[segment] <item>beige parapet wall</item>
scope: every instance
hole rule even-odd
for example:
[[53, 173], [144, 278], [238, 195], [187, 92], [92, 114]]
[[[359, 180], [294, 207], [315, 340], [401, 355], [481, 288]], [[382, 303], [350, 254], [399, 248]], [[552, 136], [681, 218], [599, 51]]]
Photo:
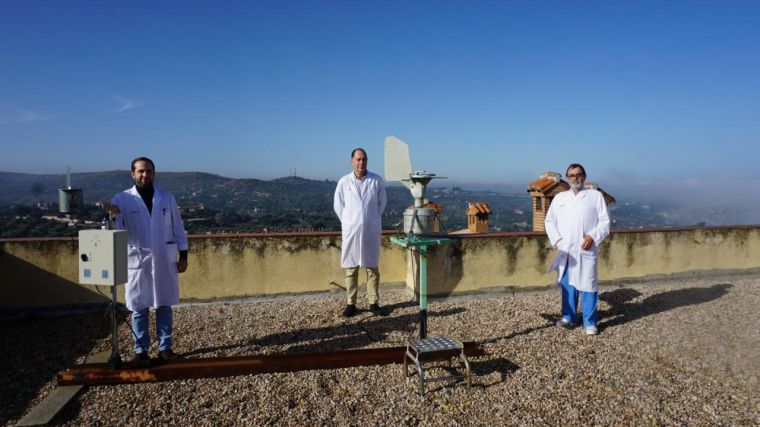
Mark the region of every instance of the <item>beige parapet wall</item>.
[[[189, 270], [180, 276], [181, 296], [184, 302], [243, 298], [255, 296], [320, 292], [337, 289], [330, 282], [344, 284], [340, 266], [340, 233], [294, 233], [214, 236], [190, 236]], [[748, 270], [760, 267], [760, 226], [745, 226], [633, 231], [614, 231], [600, 248], [599, 277], [602, 282], [653, 275], [721, 270]], [[440, 295], [503, 287], [520, 290], [551, 286], [555, 275], [545, 272], [555, 253], [543, 233], [492, 233], [461, 237], [456, 244], [433, 247], [428, 260], [428, 292]], [[107, 299], [93, 287], [78, 285], [77, 239], [0, 239], [0, 308], [51, 307], [103, 302]], [[407, 268], [407, 251], [389, 242], [390, 233], [384, 238], [380, 260], [382, 284], [414, 283], [413, 277]], [[108, 288], [100, 287], [103, 294], [109, 295]], [[123, 299], [123, 286], [119, 286], [119, 296]]]
[[[706, 228], [615, 231], [601, 244], [599, 260], [599, 278], [601, 283], [619, 281], [623, 279], [680, 273], [707, 273], [719, 270], [748, 270], [760, 267], [760, 226], [740, 226], [736, 227], [712, 227]], [[503, 287], [516, 290], [542, 288], [553, 285], [557, 274], [545, 272], [557, 252], [549, 246], [545, 233], [492, 233], [484, 235], [463, 237], [457, 245], [436, 247], [429, 259], [428, 270], [428, 293], [442, 295], [454, 292], [478, 291]], [[413, 282], [414, 277], [410, 268], [406, 281]]]

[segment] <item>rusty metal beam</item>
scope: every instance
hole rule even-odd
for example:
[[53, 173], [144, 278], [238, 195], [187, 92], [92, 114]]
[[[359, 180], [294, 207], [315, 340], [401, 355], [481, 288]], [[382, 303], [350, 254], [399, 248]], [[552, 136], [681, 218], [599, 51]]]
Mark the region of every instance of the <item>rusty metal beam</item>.
[[[123, 369], [112, 371], [106, 363], [78, 365], [57, 374], [58, 385], [107, 385], [131, 383], [169, 381], [184, 379], [211, 378], [242, 375], [322, 369], [333, 369], [362, 366], [393, 364], [403, 362], [405, 347], [393, 347], [327, 352], [280, 354], [217, 358], [181, 359], [156, 366], [140, 367], [125, 363]], [[469, 357], [483, 356], [484, 352], [477, 342], [464, 342], [464, 353]], [[425, 354], [427, 360], [444, 360], [459, 355], [456, 350]]]

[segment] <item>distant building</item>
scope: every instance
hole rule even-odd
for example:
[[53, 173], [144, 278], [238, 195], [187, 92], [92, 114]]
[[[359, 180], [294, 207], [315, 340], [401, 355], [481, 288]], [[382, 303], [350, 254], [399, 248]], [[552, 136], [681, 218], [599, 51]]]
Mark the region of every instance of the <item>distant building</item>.
[[466, 213], [468, 220], [468, 231], [475, 233], [484, 233], [488, 232], [489, 221], [488, 218], [491, 210], [486, 202], [470, 202]]
[[198, 204], [191, 204], [183, 205], [178, 207], [180, 213], [186, 214], [198, 212], [203, 211], [205, 210], [205, 206], [202, 202]]
[[[527, 191], [532, 196], [533, 202], [532, 210], [533, 214], [533, 231], [542, 232], [546, 230], [544, 225], [547, 212], [553, 199], [557, 194], [570, 189], [569, 184], [561, 178], [561, 174], [554, 172], [545, 172], [540, 175], [538, 179], [532, 182], [528, 186]], [[596, 189], [602, 193], [605, 201], [608, 205], [616, 202], [615, 198], [607, 193], [594, 182], [586, 182], [584, 186], [590, 189]]]

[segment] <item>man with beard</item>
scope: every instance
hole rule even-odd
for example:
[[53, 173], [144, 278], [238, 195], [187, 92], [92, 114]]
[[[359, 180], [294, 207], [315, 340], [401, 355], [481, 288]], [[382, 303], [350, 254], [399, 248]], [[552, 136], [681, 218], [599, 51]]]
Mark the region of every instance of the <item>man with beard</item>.
[[606, 204], [600, 191], [585, 188], [586, 172], [582, 165], [574, 163], [567, 168], [566, 175], [571, 188], [557, 195], [551, 203], [545, 219], [545, 228], [552, 247], [558, 248], [558, 253], [548, 271], [558, 270], [557, 280], [562, 292], [562, 317], [556, 324], [567, 329], [578, 323], [577, 307], [579, 294], [583, 317], [583, 327], [587, 335], [597, 335], [597, 306], [598, 302], [597, 271], [598, 246], [609, 233], [610, 222]]
[[115, 219], [116, 229], [128, 230], [128, 280], [125, 291], [126, 304], [131, 313], [134, 336], [135, 361], [146, 363], [150, 360], [148, 350], [150, 346], [149, 319], [149, 308], [153, 307], [156, 312], [156, 332], [158, 341], [159, 359], [166, 361], [179, 358], [172, 350], [172, 306], [179, 303], [178, 274], [187, 270], [188, 243], [175, 198], [170, 192], [154, 186], [155, 169], [153, 161], [146, 157], [139, 157], [132, 161], [131, 173], [135, 186], [115, 195], [110, 203], [118, 209]]

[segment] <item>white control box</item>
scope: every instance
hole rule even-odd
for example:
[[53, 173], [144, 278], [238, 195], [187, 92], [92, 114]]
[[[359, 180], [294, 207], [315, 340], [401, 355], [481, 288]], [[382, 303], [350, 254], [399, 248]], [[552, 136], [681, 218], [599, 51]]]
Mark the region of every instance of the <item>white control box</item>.
[[79, 280], [80, 284], [114, 286], [126, 283], [128, 278], [127, 271], [127, 252], [128, 234], [126, 230], [98, 230], [79, 230]]

